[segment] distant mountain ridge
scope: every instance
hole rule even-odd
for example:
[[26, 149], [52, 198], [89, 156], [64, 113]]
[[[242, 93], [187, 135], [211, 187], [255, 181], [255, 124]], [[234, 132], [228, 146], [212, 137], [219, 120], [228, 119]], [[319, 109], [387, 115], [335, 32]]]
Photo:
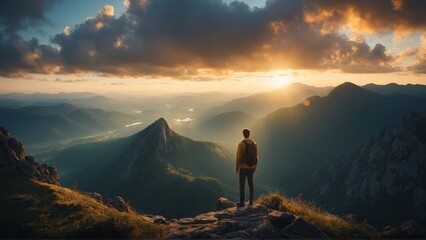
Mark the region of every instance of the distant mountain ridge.
[[362, 86], [362, 88], [382, 94], [388, 95], [391, 94], [396, 93], [405, 94], [422, 97], [426, 97], [426, 85], [416, 84], [410, 84], [402, 85], [394, 83], [392, 83], [384, 85], [379, 85], [371, 83], [366, 85]]
[[387, 225], [398, 225], [407, 219], [415, 220], [426, 226], [426, 220], [426, 114], [411, 113], [405, 117], [398, 123], [377, 133], [354, 151], [335, 160], [320, 169], [302, 184], [299, 188], [304, 190], [305, 196], [310, 198], [340, 213], [344, 212], [354, 214], [360, 219], [366, 218], [368, 222], [383, 227]]
[[293, 83], [280, 89], [268, 92], [264, 92], [255, 94], [245, 97], [235, 99], [227, 103], [220, 107], [210, 109], [210, 111], [217, 113], [221, 113], [235, 111], [241, 111], [256, 117], [261, 117], [278, 109], [284, 107], [290, 107], [303, 101], [304, 99], [315, 95], [322, 96], [326, 95], [332, 88], [330, 87], [316, 87], [298, 83]]
[[391, 95], [383, 95], [366, 90], [352, 83], [345, 83], [333, 89], [327, 97], [312, 97], [307, 99], [302, 103], [293, 107], [280, 109], [259, 120], [253, 131], [258, 136], [257, 141], [262, 150], [260, 154], [260, 161], [264, 160], [258, 174], [265, 182], [274, 186], [280, 186], [284, 192], [296, 194], [300, 191], [294, 185], [305, 176], [310, 174], [318, 167], [339, 156], [355, 148], [373, 134], [383, 128], [393, 124], [412, 111], [426, 112], [426, 99], [403, 94]]
[[15, 133], [15, 135], [28, 145], [61, 140], [69, 138], [85, 136], [100, 132], [123, 127], [127, 124], [134, 122], [136, 118], [122, 113], [92, 108], [80, 108], [70, 104], [64, 103], [48, 106], [29, 106], [17, 108], [4, 107], [0, 107], [0, 123]]

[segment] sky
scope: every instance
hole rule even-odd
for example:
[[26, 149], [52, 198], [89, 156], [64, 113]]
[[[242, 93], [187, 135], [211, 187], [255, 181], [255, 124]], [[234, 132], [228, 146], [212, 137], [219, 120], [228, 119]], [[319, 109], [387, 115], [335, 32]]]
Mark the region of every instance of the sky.
[[255, 92], [272, 90], [296, 81], [317, 86], [333, 86], [349, 81], [362, 85], [369, 83], [384, 84], [393, 82], [401, 84], [426, 84], [426, 1], [420, 0], [306, 0], [302, 1], [284, 0], [247, 0], [243, 1], [219, 0], [58, 0], [4, 0], [0, 9], [0, 92], [68, 92], [85, 91], [103, 93], [155, 94], [159, 93], [219, 91], [232, 92]]

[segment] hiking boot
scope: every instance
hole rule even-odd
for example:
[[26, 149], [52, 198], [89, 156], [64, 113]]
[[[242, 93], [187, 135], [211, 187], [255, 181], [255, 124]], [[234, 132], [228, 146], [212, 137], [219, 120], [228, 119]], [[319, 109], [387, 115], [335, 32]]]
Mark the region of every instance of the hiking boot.
[[248, 205], [251, 206], [253, 206], [253, 201], [250, 201]]
[[244, 203], [237, 203], [237, 208], [239, 208], [244, 207]]

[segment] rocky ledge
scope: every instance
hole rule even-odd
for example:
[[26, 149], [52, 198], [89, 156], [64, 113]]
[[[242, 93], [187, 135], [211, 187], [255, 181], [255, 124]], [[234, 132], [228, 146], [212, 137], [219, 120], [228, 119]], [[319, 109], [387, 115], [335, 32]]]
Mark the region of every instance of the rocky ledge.
[[20, 141], [19, 141], [14, 138], [10, 137], [10, 133], [2, 127], [0, 127], [0, 174], [10, 174], [18, 171], [32, 178], [49, 183], [59, 185], [59, 179], [57, 169], [46, 164], [40, 164], [36, 162], [35, 158], [31, 156], [27, 156], [24, 148]]
[[193, 218], [174, 219], [169, 221], [164, 221], [164, 224], [168, 224], [167, 238], [328, 238], [328, 236], [320, 229], [314, 225], [308, 223], [303, 219], [288, 212], [282, 212], [269, 209], [263, 205], [256, 205], [239, 208], [233, 207], [218, 211], [210, 212], [199, 215]]

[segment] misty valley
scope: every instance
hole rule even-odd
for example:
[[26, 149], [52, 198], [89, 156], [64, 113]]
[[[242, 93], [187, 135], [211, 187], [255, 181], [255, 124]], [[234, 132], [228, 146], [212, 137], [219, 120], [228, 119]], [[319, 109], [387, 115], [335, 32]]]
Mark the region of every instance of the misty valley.
[[259, 146], [259, 166], [255, 176], [256, 184], [256, 198], [274, 191], [289, 197], [302, 197], [331, 213], [340, 215], [351, 214], [357, 222], [365, 221], [379, 231], [387, 226], [398, 226], [406, 220], [414, 220], [424, 226], [426, 222], [426, 87], [422, 85], [370, 85], [358, 86], [348, 82], [335, 87], [316, 87], [295, 83], [273, 91], [254, 94], [235, 94], [215, 92], [161, 95], [153, 97], [123, 96], [103, 96], [90, 93], [24, 94], [13, 93], [0, 95], [0, 125], [18, 139], [29, 153], [42, 164], [56, 167], [61, 186], [80, 191], [101, 194], [105, 199], [120, 195], [139, 212], [163, 216], [169, 219], [190, 217], [214, 210], [218, 198], [225, 197], [235, 203], [238, 198], [238, 179], [234, 172], [236, 149], [242, 138], [242, 128], [251, 128], [253, 137]]

